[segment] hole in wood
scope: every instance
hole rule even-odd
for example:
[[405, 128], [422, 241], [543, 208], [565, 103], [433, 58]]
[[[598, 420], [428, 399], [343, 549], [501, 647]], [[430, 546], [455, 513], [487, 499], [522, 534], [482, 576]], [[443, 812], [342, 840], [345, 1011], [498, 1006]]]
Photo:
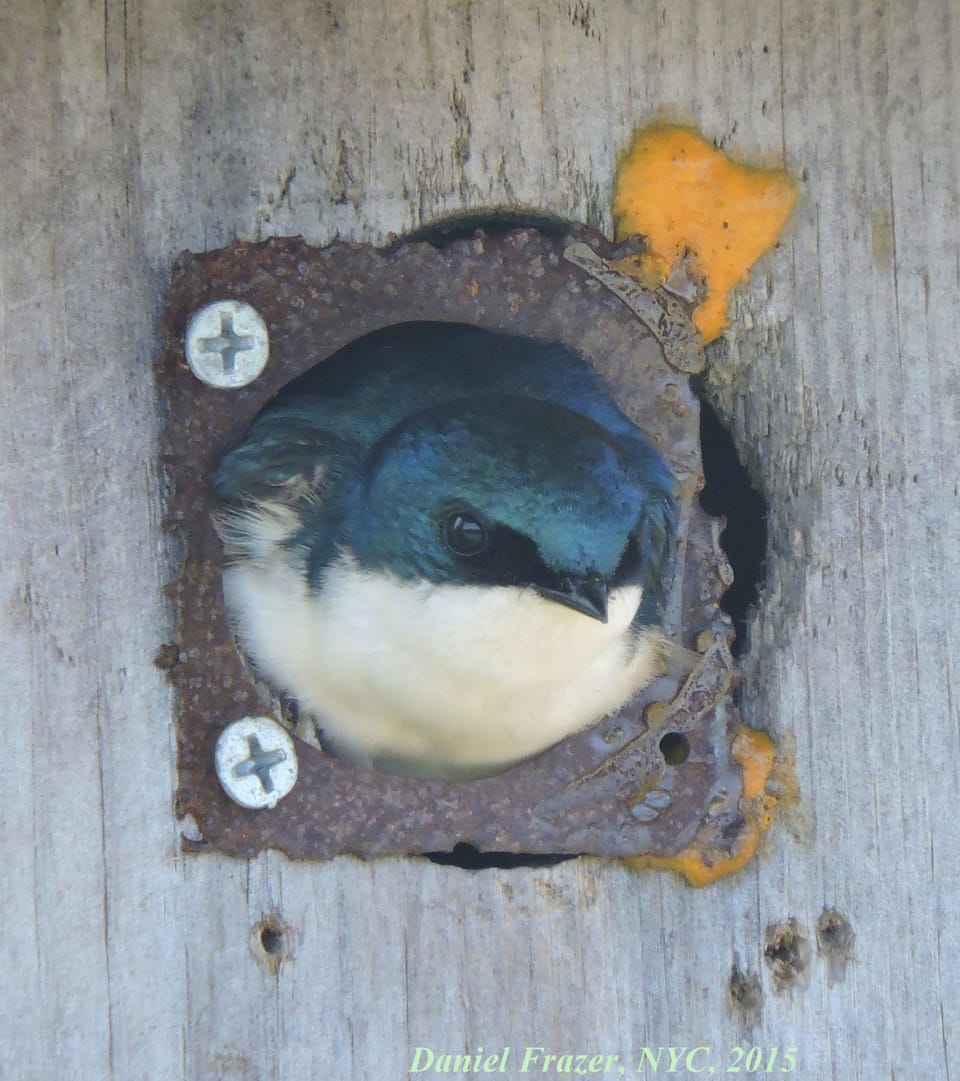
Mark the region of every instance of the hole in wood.
[[748, 630], [752, 609], [756, 606], [765, 578], [765, 565], [768, 539], [767, 524], [768, 507], [765, 499], [752, 483], [749, 472], [741, 461], [731, 434], [700, 388], [693, 384], [700, 395], [700, 430], [705, 486], [700, 495], [701, 506], [711, 515], [726, 518], [727, 523], [719, 540], [733, 570], [734, 582], [721, 597], [720, 608], [730, 616], [735, 628], [735, 638], [730, 650], [735, 658], [742, 656], [748, 646]]
[[284, 937], [283, 930], [277, 927], [267, 926], [262, 929], [260, 937], [261, 944], [265, 952], [273, 956], [279, 956], [283, 954], [284, 950]]
[[502, 237], [517, 229], [533, 229], [550, 238], [560, 240], [569, 233], [570, 223], [559, 217], [521, 208], [508, 208], [504, 207], [451, 215], [421, 226], [403, 238], [399, 243], [425, 242], [441, 250], [459, 241], [471, 239], [479, 229], [491, 238]]
[[759, 976], [755, 973], [741, 969], [739, 963], [735, 962], [732, 968], [728, 986], [730, 1001], [733, 1011], [749, 1023], [754, 1023], [758, 1022], [762, 1013], [763, 1001], [763, 995]]
[[790, 918], [780, 923], [768, 926], [763, 955], [773, 977], [775, 990], [782, 991], [795, 982], [806, 972], [810, 958], [810, 948], [807, 934], [796, 919]]
[[539, 868], [554, 865], [576, 857], [562, 854], [543, 854], [492, 852], [483, 852], [470, 843], [460, 842], [449, 852], [438, 852], [426, 854], [429, 860], [439, 865], [456, 867], [467, 870], [529, 868]]
[[825, 908], [818, 921], [816, 929], [818, 945], [820, 952], [846, 955], [850, 952], [854, 938], [853, 928], [847, 917], [837, 910], [832, 908]]
[[266, 968], [269, 972], [276, 976], [282, 964], [290, 958], [292, 945], [290, 929], [275, 911], [266, 916], [251, 928], [250, 939], [251, 948], [255, 956]]

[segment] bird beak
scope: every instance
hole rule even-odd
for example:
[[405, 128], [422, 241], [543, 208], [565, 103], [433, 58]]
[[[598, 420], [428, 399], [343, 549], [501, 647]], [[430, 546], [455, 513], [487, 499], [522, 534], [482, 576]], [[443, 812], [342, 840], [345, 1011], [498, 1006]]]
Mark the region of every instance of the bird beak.
[[566, 578], [562, 580], [558, 589], [540, 588], [539, 592], [546, 598], [558, 602], [604, 623], [608, 620], [607, 606], [608, 598], [608, 589], [606, 581], [598, 575], [592, 574], [580, 579]]

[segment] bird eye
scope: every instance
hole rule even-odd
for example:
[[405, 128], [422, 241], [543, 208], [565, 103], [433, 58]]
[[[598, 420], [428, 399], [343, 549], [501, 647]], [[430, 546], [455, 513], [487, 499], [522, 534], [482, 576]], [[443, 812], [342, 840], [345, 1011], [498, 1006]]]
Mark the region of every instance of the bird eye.
[[448, 516], [443, 525], [443, 539], [451, 551], [457, 555], [467, 557], [478, 555], [487, 548], [488, 540], [487, 531], [483, 524], [470, 514], [463, 512], [455, 512]]

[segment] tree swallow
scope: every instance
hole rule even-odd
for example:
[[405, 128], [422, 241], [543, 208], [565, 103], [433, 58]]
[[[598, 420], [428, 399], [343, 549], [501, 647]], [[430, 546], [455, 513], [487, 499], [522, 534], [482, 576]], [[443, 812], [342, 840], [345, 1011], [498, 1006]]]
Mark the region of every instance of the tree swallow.
[[315, 717], [326, 749], [358, 764], [410, 777], [464, 779], [494, 774], [549, 747], [618, 708], [662, 671], [668, 643], [658, 626], [661, 577], [672, 543], [675, 514], [675, 477], [641, 431], [619, 410], [599, 376], [578, 355], [561, 345], [451, 323], [411, 322], [380, 329], [351, 343], [284, 388], [257, 417], [243, 442], [220, 461], [212, 479], [223, 508], [216, 521], [225, 548], [224, 597], [239, 641], [258, 671]]

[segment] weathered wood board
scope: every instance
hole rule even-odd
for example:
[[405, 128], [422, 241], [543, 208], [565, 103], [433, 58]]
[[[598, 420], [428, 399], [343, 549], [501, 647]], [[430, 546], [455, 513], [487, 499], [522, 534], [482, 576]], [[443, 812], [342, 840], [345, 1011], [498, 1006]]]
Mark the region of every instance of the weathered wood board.
[[[450, 1053], [513, 1051], [503, 1076], [519, 1076], [525, 1046], [574, 1055], [616, 1054], [630, 1076], [647, 1046], [711, 1047], [677, 1069], [737, 1066], [736, 1046], [795, 1052], [797, 1078], [949, 1078], [960, 1071], [958, 712], [956, 693], [960, 438], [957, 66], [960, 10], [953, 0], [882, 5], [840, 0], [795, 4], [714, 0], [293, 2], [8, 0], [0, 5], [0, 317], [4, 483], [0, 528], [7, 713], [2, 738], [3, 814], [0, 1076], [13, 1079], [405, 1078], [417, 1046]], [[738, 296], [734, 327], [714, 354], [713, 387], [770, 502], [770, 575], [748, 662], [744, 714], [793, 749], [801, 794], [747, 871], [708, 890], [598, 862], [473, 873], [416, 861], [294, 863], [270, 854], [252, 862], [179, 854], [170, 692], [152, 657], [173, 626], [161, 586], [175, 575], [176, 553], [159, 528], [158, 411], [151, 374], [168, 271], [177, 253], [276, 234], [377, 241], [460, 208], [524, 204], [609, 229], [614, 159], [635, 125], [658, 115], [692, 121], [741, 156], [786, 165], [804, 180], [802, 201], [787, 235]], [[767, 927], [792, 918], [809, 943], [797, 978], [776, 981]], [[842, 913], [855, 933], [848, 963], [815, 937], [825, 907]], [[286, 930], [266, 940], [282, 953], [265, 953], [259, 927], [268, 916]]]

